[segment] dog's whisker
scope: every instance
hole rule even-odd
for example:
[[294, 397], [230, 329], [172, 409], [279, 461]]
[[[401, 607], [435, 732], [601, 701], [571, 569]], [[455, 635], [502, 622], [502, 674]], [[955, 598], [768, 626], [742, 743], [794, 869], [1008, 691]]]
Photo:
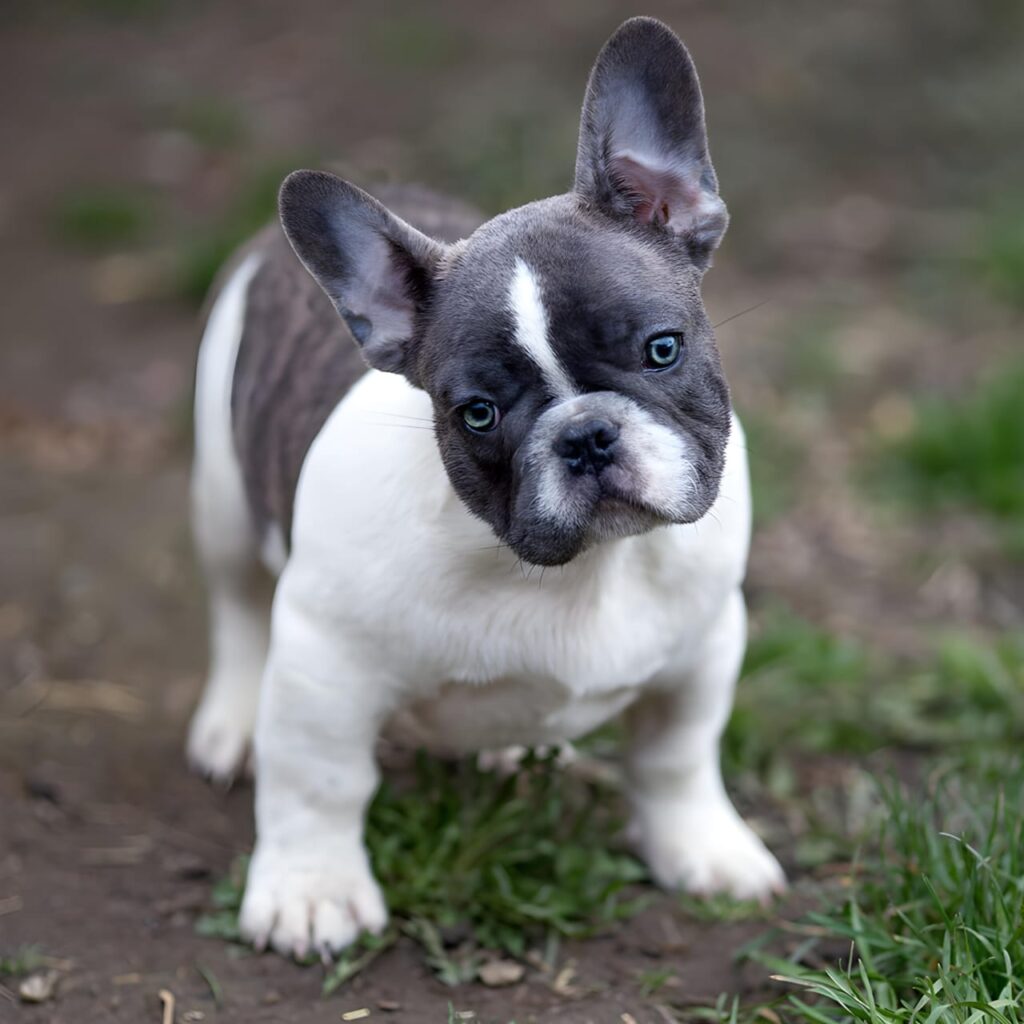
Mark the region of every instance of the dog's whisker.
[[756, 310], [771, 301], [771, 296], [716, 323], [711, 326], [715, 329]]
[[511, 547], [507, 544], [503, 542], [496, 542], [498, 543], [481, 546], [477, 546], [467, 549], [469, 552], [491, 552], [489, 551], [499, 552], [503, 549], [511, 550]]
[[434, 434], [434, 429], [431, 427], [421, 426], [417, 424], [407, 423], [394, 423], [367, 421], [369, 425], [376, 426], [397, 428], [426, 431]]
[[369, 414], [373, 415], [386, 416], [396, 418], [400, 418], [422, 422], [433, 423], [434, 421], [433, 417], [423, 417], [410, 414], [401, 413], [385, 410], [371, 410]]

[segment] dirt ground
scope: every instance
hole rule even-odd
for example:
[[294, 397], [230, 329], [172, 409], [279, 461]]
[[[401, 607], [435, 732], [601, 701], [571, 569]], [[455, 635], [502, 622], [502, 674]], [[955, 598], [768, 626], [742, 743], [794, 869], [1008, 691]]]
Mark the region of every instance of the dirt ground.
[[[450, 3], [428, 17], [421, 6], [254, 2], [90, 4], [81, 0], [42, 12], [15, 2], [0, 16], [0, 306], [0, 952], [33, 943], [62, 962], [55, 1000], [25, 1007], [0, 990], [0, 1021], [158, 1022], [160, 989], [175, 993], [179, 1020], [327, 1022], [356, 1007], [406, 1022], [445, 1021], [449, 1003], [486, 1021], [659, 1021], [666, 1018], [640, 991], [639, 974], [669, 964], [679, 973], [674, 1003], [704, 1002], [757, 983], [734, 967], [731, 956], [760, 926], [697, 923], [664, 898], [632, 922], [562, 951], [575, 964], [576, 992], [560, 995], [539, 971], [511, 990], [445, 989], [403, 943], [329, 1000], [320, 999], [320, 973], [270, 956], [244, 956], [193, 931], [211, 884], [252, 841], [251, 789], [220, 793], [187, 774], [180, 751], [206, 656], [203, 608], [187, 532], [187, 411], [198, 324], [196, 309], [171, 286], [175, 252], [220, 219], [251, 169], [312, 152], [336, 154], [358, 167], [465, 190], [485, 205], [558, 189], [571, 169], [575, 112], [590, 61], [604, 37], [634, 8], [618, 3]], [[721, 320], [768, 299], [718, 332], [739, 404], [761, 419], [784, 423], [800, 451], [788, 510], [758, 531], [751, 573], [752, 600], [782, 599], [815, 620], [903, 651], [951, 615], [982, 630], [1021, 623], [1024, 585], [968, 524], [947, 523], [941, 536], [898, 522], [882, 529], [851, 495], [850, 458], [868, 428], [899, 423], [909, 395], [949, 390], [1019, 342], [1019, 322], [961, 278], [955, 254], [976, 226], [978, 199], [1004, 188], [1019, 138], [994, 127], [1012, 106], [999, 77], [1006, 60], [1002, 5], [980, 5], [985, 17], [937, 3], [925, 24], [884, 4], [857, 16], [798, 2], [773, 15], [754, 4], [653, 3], [645, 11], [665, 17], [689, 42], [703, 74], [716, 161], [735, 226], [707, 285], [711, 314]], [[53, 212], [72, 189], [145, 189], [156, 221], [143, 237], [99, 251], [66, 238]], [[245, 121], [244, 140], [227, 149], [180, 128], [167, 111], [207, 104]], [[830, 400], [792, 364], [790, 341], [819, 328], [831, 337]], [[945, 102], [966, 81], [985, 102], [985, 118]]]

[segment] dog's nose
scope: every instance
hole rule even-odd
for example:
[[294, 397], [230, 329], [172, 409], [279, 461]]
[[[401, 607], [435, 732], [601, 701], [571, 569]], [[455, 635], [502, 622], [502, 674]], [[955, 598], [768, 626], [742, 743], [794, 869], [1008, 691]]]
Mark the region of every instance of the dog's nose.
[[578, 475], [590, 472], [597, 473], [614, 461], [614, 449], [619, 437], [619, 427], [607, 420], [595, 418], [584, 422], [569, 425], [555, 443], [555, 453], [564, 459], [571, 473]]

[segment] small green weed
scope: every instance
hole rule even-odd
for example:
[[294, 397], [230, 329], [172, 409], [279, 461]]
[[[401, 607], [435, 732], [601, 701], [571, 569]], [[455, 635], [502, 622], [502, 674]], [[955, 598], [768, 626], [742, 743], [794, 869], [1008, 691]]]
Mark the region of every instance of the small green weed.
[[1024, 307], [1024, 206], [1013, 210], [1003, 211], [1000, 215], [994, 216], [983, 231], [979, 251], [979, 259], [982, 275], [997, 294], [1018, 307]]
[[463, 195], [486, 212], [496, 213], [558, 192], [565, 187], [565, 169], [571, 166], [571, 153], [565, 152], [566, 128], [577, 118], [573, 108], [549, 108], [543, 117], [536, 117], [536, 108], [530, 108], [519, 101], [505, 100], [505, 108], [490, 112], [488, 116], [472, 115], [453, 123], [442, 145], [428, 149], [426, 156], [437, 179], [446, 182], [454, 194]]
[[90, 187], [70, 191], [60, 198], [53, 213], [54, 230], [64, 240], [79, 247], [100, 250], [133, 243], [140, 239], [153, 220], [152, 202], [140, 192], [108, 187]]
[[783, 429], [766, 416], [750, 411], [742, 415], [750, 469], [754, 520], [756, 525], [763, 525], [777, 518], [790, 508], [795, 498], [797, 471], [800, 456], [798, 447]]
[[670, 967], [643, 971], [637, 978], [643, 998], [648, 999], [655, 995], [675, 978], [675, 970]]
[[428, 15], [409, 10], [400, 17], [387, 16], [373, 24], [367, 34], [367, 44], [374, 57], [393, 72], [421, 75], [425, 72], [446, 68], [463, 58], [470, 51], [461, 27], [454, 22], [448, 23], [438, 17], [438, 11]]
[[792, 399], [797, 396], [805, 402], [812, 398], [821, 401], [829, 399], [842, 373], [837, 335], [841, 322], [836, 313], [819, 310], [801, 317], [794, 323], [787, 324], [785, 328], [786, 343], [781, 354], [778, 385], [780, 391]]
[[42, 967], [46, 962], [46, 958], [38, 946], [26, 945], [17, 948], [6, 954], [0, 954], [0, 977], [23, 977]]
[[167, 113], [167, 119], [172, 126], [183, 132], [198, 145], [209, 151], [229, 151], [237, 148], [246, 140], [248, 130], [242, 109], [217, 96], [193, 96], [182, 101]]

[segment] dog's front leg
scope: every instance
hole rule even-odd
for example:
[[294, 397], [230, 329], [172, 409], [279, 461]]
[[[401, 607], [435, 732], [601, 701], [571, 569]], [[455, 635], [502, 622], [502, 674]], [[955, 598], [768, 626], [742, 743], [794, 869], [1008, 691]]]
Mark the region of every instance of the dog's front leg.
[[388, 921], [385, 904], [369, 864], [363, 841], [365, 811], [379, 781], [373, 748], [393, 689], [366, 668], [364, 660], [327, 628], [309, 622], [309, 617], [279, 606], [275, 607], [274, 634], [256, 733], [256, 847], [252, 857], [240, 921], [242, 935], [260, 948], [268, 943], [279, 952], [301, 958], [313, 950], [325, 957], [351, 943], [363, 929], [378, 933]]
[[719, 739], [728, 719], [745, 646], [746, 618], [742, 595], [737, 590], [704, 640], [700, 658], [660, 674], [630, 711], [627, 720], [630, 733], [627, 768], [633, 812], [631, 833], [658, 884], [704, 894], [724, 892], [738, 898], [763, 900], [784, 887], [785, 879], [778, 862], [735, 810], [725, 790], [720, 772]]

